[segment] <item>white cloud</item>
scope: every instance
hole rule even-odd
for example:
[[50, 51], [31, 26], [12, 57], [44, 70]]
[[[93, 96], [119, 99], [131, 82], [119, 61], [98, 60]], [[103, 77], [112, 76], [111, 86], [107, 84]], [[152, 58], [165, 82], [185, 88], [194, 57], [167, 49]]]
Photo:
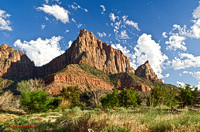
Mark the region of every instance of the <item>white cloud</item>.
[[170, 74], [166, 74], [165, 76], [166, 78], [170, 76]]
[[42, 31], [44, 29], [46, 25], [42, 24], [41, 27]]
[[194, 72], [193, 77], [198, 81], [198, 85], [197, 86], [199, 90], [200, 88], [200, 71], [196, 72]]
[[72, 6], [71, 4], [71, 8], [75, 10], [80, 9], [86, 11], [84, 12], [88, 12], [89, 11], [85, 8], [83, 8], [75, 2], [74, 1]]
[[167, 38], [169, 36], [165, 35], [168, 33], [164, 32], [162, 34], [163, 38]]
[[129, 37], [126, 31], [127, 30], [124, 30], [120, 32], [119, 37], [121, 39], [129, 39]]
[[186, 53], [179, 53], [179, 58], [175, 57], [170, 63], [172, 68], [174, 68], [176, 70], [183, 69], [191, 67], [200, 67], [200, 56], [196, 56], [196, 58], [194, 55]]
[[59, 19], [62, 23], [67, 24], [65, 23], [69, 22], [69, 11], [58, 5], [51, 5], [53, 6], [45, 5], [44, 3], [43, 7], [38, 7], [37, 9], [42, 11], [48, 14], [54, 16], [58, 21]]
[[28, 42], [29, 41], [24, 41], [22, 42], [19, 38], [16, 42], [15, 40], [14, 46], [17, 47], [18, 47], [22, 50], [25, 51], [26, 55], [34, 62], [36, 66], [41, 66], [48, 63], [49, 62], [54, 58], [64, 53], [64, 51], [60, 49], [59, 42], [59, 41], [63, 38], [59, 36], [57, 37], [53, 36], [51, 39], [47, 39], [43, 40], [40, 38], [39, 38], [36, 40], [32, 40]]
[[134, 49], [135, 51], [134, 57], [135, 59], [135, 68], [140, 65], [143, 64], [144, 64], [145, 61], [149, 60], [149, 62], [154, 71], [158, 76], [159, 78], [163, 78], [162, 72], [164, 63], [164, 61], [168, 59], [168, 57], [164, 54], [161, 51], [161, 46], [153, 40], [151, 35], [148, 35], [144, 33], [139, 38], [137, 42], [137, 44]]
[[10, 14], [8, 14], [3, 10], [0, 9], [0, 30], [5, 30], [12, 31], [12, 27], [9, 25], [11, 24], [10, 20], [7, 19], [10, 17]]
[[185, 71], [183, 71], [183, 74], [189, 74], [193, 75], [193, 72]]
[[71, 47], [71, 46], [73, 42], [73, 41], [70, 40], [68, 43], [68, 48]]
[[111, 21], [112, 20], [114, 23], [115, 21], [118, 17], [117, 15], [116, 17], [114, 13], [110, 13], [109, 16]]
[[107, 10], [106, 9], [104, 5], [100, 5], [100, 7], [101, 7], [103, 11], [102, 10], [101, 14], [105, 14], [103, 13]]
[[125, 24], [133, 27], [138, 30], [140, 30], [138, 26], [138, 23], [132, 22], [134, 21], [127, 20], [126, 19]]
[[102, 38], [102, 37], [106, 37], [106, 33], [105, 32], [99, 33], [101, 32], [97, 32], [98, 36]]
[[79, 24], [78, 23], [77, 28], [79, 28], [83, 25], [81, 24]]
[[187, 39], [183, 36], [179, 36], [179, 35], [174, 33], [174, 34], [169, 37], [169, 41], [164, 42], [169, 46], [167, 46], [167, 50], [175, 50], [176, 51], [178, 49], [182, 49], [180, 50], [186, 51], [187, 49], [186, 45], [185, 47], [185, 42], [183, 42]]
[[68, 33], [70, 31], [67, 29], [66, 28], [65, 33]]
[[177, 81], [177, 86], [184, 87], [185, 87], [185, 83], [183, 82], [181, 82]]

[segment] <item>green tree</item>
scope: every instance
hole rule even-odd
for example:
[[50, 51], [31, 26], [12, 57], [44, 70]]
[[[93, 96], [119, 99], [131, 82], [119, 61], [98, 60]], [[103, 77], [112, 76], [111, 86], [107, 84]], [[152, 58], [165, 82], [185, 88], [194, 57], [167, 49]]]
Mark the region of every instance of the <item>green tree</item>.
[[112, 93], [108, 93], [105, 97], [102, 97], [101, 102], [102, 106], [108, 108], [112, 108], [121, 106], [122, 107], [136, 106], [137, 103], [136, 92], [134, 89], [135, 88], [126, 89], [125, 87], [120, 93], [118, 90], [114, 89]]
[[112, 108], [120, 106], [119, 105], [119, 90], [115, 89], [114, 89], [112, 93], [108, 93], [106, 96], [101, 98], [101, 103], [104, 108]]
[[132, 87], [128, 89], [124, 88], [122, 92], [119, 94], [119, 98], [120, 106], [128, 107], [131, 106], [136, 106], [137, 105], [137, 101], [136, 92], [133, 87]]
[[192, 87], [191, 85], [187, 84], [184, 86], [179, 86], [180, 88], [180, 97], [179, 95], [180, 103], [181, 101], [183, 107], [187, 106], [191, 106], [195, 104], [197, 100], [197, 93], [198, 95], [197, 91], [197, 87]]
[[168, 85], [163, 85], [164, 84], [160, 85], [156, 85], [151, 91], [151, 96], [149, 101], [153, 104], [151, 104], [149, 105], [159, 106], [163, 105], [172, 106], [176, 105], [178, 102], [176, 98], [177, 91], [169, 87]]
[[77, 86], [70, 86], [66, 88], [63, 88], [61, 92], [61, 93], [64, 99], [69, 101], [70, 103], [70, 108], [72, 108], [76, 106], [83, 106], [83, 103], [81, 103], [80, 98], [82, 92], [81, 91], [79, 87]]

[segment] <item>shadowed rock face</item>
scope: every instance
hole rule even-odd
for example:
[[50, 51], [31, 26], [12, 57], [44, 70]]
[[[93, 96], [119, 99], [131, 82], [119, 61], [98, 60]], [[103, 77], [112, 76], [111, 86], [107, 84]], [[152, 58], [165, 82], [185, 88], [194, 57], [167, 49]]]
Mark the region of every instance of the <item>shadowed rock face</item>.
[[135, 74], [140, 77], [142, 77], [148, 80], [148, 81], [155, 82], [163, 82], [159, 79], [158, 78], [156, 74], [155, 74], [149, 63], [149, 61], [147, 61], [142, 65], [140, 66], [136, 69]]
[[5, 44], [0, 46], [0, 77], [8, 77], [12, 76], [23, 77], [33, 77], [34, 75], [34, 63], [26, 56], [24, 52], [15, 50], [11, 47]]

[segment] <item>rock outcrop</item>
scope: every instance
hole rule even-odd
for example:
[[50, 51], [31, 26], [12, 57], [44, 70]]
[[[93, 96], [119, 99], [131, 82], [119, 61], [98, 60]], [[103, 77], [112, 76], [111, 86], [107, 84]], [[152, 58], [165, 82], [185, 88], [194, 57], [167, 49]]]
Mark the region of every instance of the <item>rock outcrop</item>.
[[48, 90], [47, 91], [52, 94], [59, 94], [63, 87], [65, 88], [69, 86], [79, 86], [79, 87], [82, 91], [87, 90], [95, 90], [100, 89], [111, 90], [115, 87], [112, 84], [98, 77], [93, 75], [88, 72], [84, 71], [78, 64], [70, 64], [64, 69], [61, 72], [48, 76], [44, 78], [45, 84], [49, 85], [48, 86]]
[[0, 77], [9, 77], [13, 76], [20, 77], [33, 77], [34, 75], [34, 63], [26, 56], [24, 52], [16, 50], [13, 48], [5, 44], [4, 44], [0, 46]]
[[69, 64], [85, 64], [96, 67], [96, 68], [105, 72], [106, 73], [111, 73], [130, 72], [135, 73], [135, 71], [130, 65], [129, 59], [119, 50], [115, 49], [112, 48], [112, 46], [107, 44], [96, 38], [96, 37], [93, 33], [89, 33], [86, 29], [82, 29], [81, 31], [80, 29], [80, 33], [76, 40], [73, 42], [71, 46], [65, 53], [58, 57], [54, 59], [49, 63], [48, 64], [43, 66], [36, 69], [37, 76], [46, 75], [57, 72], [64, 68]]
[[155, 82], [161, 82], [160, 78], [159, 80], [157, 76], [151, 67], [149, 63], [149, 61], [147, 61], [142, 65], [140, 66], [136, 69], [135, 74], [140, 77], [142, 77], [148, 80], [149, 81], [150, 81], [154, 83]]

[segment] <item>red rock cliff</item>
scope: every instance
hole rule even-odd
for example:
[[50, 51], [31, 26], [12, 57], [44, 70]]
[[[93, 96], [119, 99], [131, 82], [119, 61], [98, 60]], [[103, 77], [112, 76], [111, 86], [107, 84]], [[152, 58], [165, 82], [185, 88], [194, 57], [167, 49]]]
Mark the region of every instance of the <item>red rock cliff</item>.
[[103, 71], [107, 73], [115, 73], [126, 72], [130, 72], [134, 73], [135, 72], [133, 68], [131, 68], [129, 60], [120, 50], [114, 49], [109, 45], [96, 38], [96, 37], [93, 33], [89, 33], [86, 29], [82, 29], [81, 31], [80, 29], [80, 33], [76, 40], [72, 43], [71, 47], [62, 55], [58, 57], [53, 60], [48, 64], [41, 67], [37, 68], [37, 76], [51, 74], [49, 73], [54, 73], [66, 67], [66, 65], [71, 64], [86, 64], [91, 66], [95, 66], [98, 69]]
[[0, 46], [0, 77], [7, 77], [11, 76], [22, 77], [33, 77], [34, 75], [34, 63], [26, 56], [24, 52], [15, 50], [11, 47], [6, 45], [7, 44], [4, 44]]

